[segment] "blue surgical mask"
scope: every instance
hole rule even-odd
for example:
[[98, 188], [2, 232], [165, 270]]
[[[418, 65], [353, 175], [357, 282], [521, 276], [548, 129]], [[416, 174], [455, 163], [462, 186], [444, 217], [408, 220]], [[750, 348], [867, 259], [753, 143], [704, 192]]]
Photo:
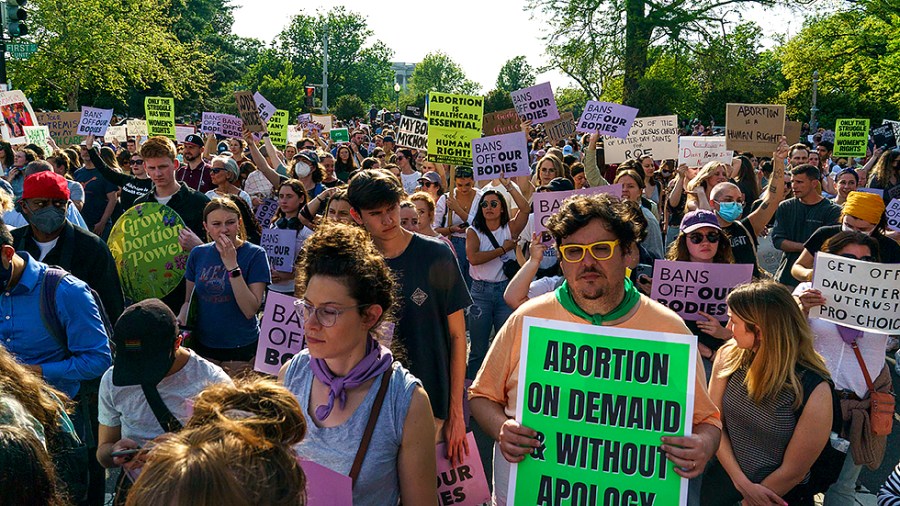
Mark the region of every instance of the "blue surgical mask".
[[718, 214], [724, 221], [733, 222], [737, 220], [741, 217], [743, 210], [743, 204], [739, 202], [724, 202], [719, 204], [719, 209]]

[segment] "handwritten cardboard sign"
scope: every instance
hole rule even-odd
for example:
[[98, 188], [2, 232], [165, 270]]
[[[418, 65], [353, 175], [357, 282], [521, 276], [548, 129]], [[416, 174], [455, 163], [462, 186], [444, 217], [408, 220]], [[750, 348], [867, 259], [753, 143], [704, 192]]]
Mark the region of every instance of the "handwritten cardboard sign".
[[603, 135], [611, 137], [626, 138], [639, 109], [619, 104], [589, 100], [576, 126], [576, 132], [587, 133], [593, 133], [598, 132]]
[[60, 147], [64, 148], [72, 145], [76, 145], [80, 143], [82, 139], [76, 132], [81, 116], [81, 112], [37, 112], [36, 117], [39, 124], [47, 126], [50, 132], [50, 135]]
[[91, 134], [97, 137], [104, 136], [110, 123], [113, 113], [113, 109], [104, 109], [82, 106], [81, 115], [77, 131], [78, 135], [86, 136]]
[[644, 156], [651, 156], [656, 160], [675, 159], [678, 155], [678, 119], [677, 115], [636, 118], [626, 138], [605, 138], [605, 159], [607, 163], [618, 163]]
[[273, 291], [269, 291], [266, 296], [266, 303], [260, 327], [259, 341], [256, 355], [254, 369], [267, 374], [277, 375], [282, 365], [303, 349], [304, 345], [304, 329], [302, 320], [295, 311], [293, 304], [296, 298]]
[[134, 137], [148, 137], [148, 126], [146, 120], [136, 119], [126, 120], [126, 129], [129, 136]]
[[728, 320], [726, 298], [736, 286], [751, 281], [753, 268], [752, 264], [724, 264], [658, 260], [654, 264], [651, 298], [670, 308], [686, 320], [706, 322], [706, 318], [697, 313], [703, 312], [723, 322]]
[[576, 123], [572, 112], [567, 111], [560, 114], [560, 119], [543, 124], [544, 132], [547, 139], [554, 145], [561, 140], [569, 139], [576, 131]]
[[48, 140], [50, 137], [50, 133], [47, 126], [25, 126], [24, 130], [27, 141], [29, 143], [37, 145], [43, 149], [45, 153], [52, 153], [52, 150], [49, 145]]
[[284, 229], [271, 228], [262, 230], [260, 246], [264, 248], [271, 268], [277, 271], [284, 272], [291, 272], [294, 266], [294, 262], [296, 255], [297, 235], [297, 231], [289, 229]]
[[127, 131], [127, 127], [124, 125], [117, 126], [109, 126], [104, 136], [104, 140], [107, 142], [111, 142], [112, 140], [116, 140], [121, 143], [125, 143], [128, 138]]
[[534, 124], [538, 124], [559, 119], [560, 116], [550, 83], [547, 82], [512, 92], [510, 94], [512, 100], [518, 116], [522, 120], [529, 120]]
[[483, 131], [485, 136], [499, 135], [521, 131], [520, 122], [519, 117], [515, 109], [506, 109], [506, 110], [485, 114], [483, 120]]
[[530, 171], [528, 146], [526, 137], [523, 132], [473, 139], [472, 145], [474, 180], [489, 180], [500, 177], [530, 176]]
[[827, 303], [823, 306], [819, 306], [810, 310], [810, 317], [818, 318], [859, 330], [882, 334], [900, 334], [900, 266], [893, 264], [886, 264], [862, 261], [821, 252], [816, 254], [812, 288], [820, 290]]
[[446, 456], [446, 443], [439, 443], [436, 447], [437, 462], [438, 504], [442, 506], [476, 506], [491, 502], [491, 496], [473, 433], [469, 431], [467, 438], [469, 453], [458, 466], [453, 466]]
[[744, 104], [728, 103], [726, 107], [726, 148], [730, 150], [767, 153], [771, 153], [776, 149], [785, 130], [785, 105], [757, 104]]
[[699, 167], [711, 161], [719, 161], [726, 164], [730, 164], [733, 157], [733, 152], [725, 147], [726, 142], [724, 137], [693, 137], [688, 136], [679, 138], [679, 146], [678, 165], [686, 164], [690, 167]]
[[419, 119], [405, 115], [401, 117], [395, 141], [398, 147], [408, 148], [425, 151], [427, 148], [427, 136], [428, 124], [427, 120]]
[[239, 91], [234, 94], [237, 105], [239, 115], [243, 122], [245, 128], [250, 132], [263, 132], [265, 128], [259, 114], [258, 108], [253, 93], [246, 91]]

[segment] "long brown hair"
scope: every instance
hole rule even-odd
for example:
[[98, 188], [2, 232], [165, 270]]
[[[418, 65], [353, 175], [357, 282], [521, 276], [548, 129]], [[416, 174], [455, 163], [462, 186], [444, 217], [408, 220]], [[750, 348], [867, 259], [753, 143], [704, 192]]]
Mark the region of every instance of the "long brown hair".
[[9, 395], [22, 404], [26, 411], [43, 425], [48, 434], [55, 434], [59, 428], [60, 406], [53, 397], [53, 394], [63, 402], [69, 401], [66, 395], [52, 388], [33, 372], [16, 361], [10, 352], [0, 345], [0, 392]]
[[[666, 259], [674, 261], [690, 261], [690, 254], [687, 245], [688, 235], [683, 232], [679, 232], [676, 240], [671, 243], [666, 253]], [[724, 230], [719, 230], [720, 238], [717, 244], [716, 254], [714, 256], [711, 263], [727, 263], [725, 264], [735, 263], [735, 260], [730, 242], [730, 238]]]

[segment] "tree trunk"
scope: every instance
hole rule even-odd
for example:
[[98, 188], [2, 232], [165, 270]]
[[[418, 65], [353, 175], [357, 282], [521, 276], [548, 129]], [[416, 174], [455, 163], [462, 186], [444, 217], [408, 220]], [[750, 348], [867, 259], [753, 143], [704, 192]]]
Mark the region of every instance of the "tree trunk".
[[646, 7], [645, 0], [626, 0], [626, 25], [623, 88], [623, 102], [628, 105], [635, 105], [630, 102], [636, 94], [641, 80], [647, 68], [648, 50], [653, 28], [646, 19]]

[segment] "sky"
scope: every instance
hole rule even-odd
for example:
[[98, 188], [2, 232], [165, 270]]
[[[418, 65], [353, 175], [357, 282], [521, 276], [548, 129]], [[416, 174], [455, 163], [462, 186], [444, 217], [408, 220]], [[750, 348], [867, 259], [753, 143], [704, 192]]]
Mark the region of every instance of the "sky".
[[[542, 38], [546, 26], [544, 14], [524, 11], [525, 0], [458, 0], [435, 7], [433, 0], [352, 1], [336, 0], [329, 2], [311, 0], [301, 9], [310, 15], [319, 10], [325, 11], [336, 5], [344, 5], [349, 10], [363, 14], [376, 38], [395, 51], [393, 61], [413, 63], [420, 61], [427, 53], [440, 50], [446, 53], [463, 68], [468, 78], [481, 84], [483, 94], [494, 88], [499, 70], [507, 60], [523, 54], [533, 67], [538, 68], [547, 64]], [[290, 17], [302, 11], [296, 0], [230, 0], [235, 7], [233, 31], [240, 36], [257, 38], [269, 43], [289, 23]], [[793, 36], [801, 29], [802, 19], [784, 8], [766, 9], [756, 7], [743, 13], [743, 18], [757, 22], [768, 36], [778, 33]], [[556, 71], [538, 75], [537, 82], [550, 81], [555, 88], [572, 84], [571, 80]]]

